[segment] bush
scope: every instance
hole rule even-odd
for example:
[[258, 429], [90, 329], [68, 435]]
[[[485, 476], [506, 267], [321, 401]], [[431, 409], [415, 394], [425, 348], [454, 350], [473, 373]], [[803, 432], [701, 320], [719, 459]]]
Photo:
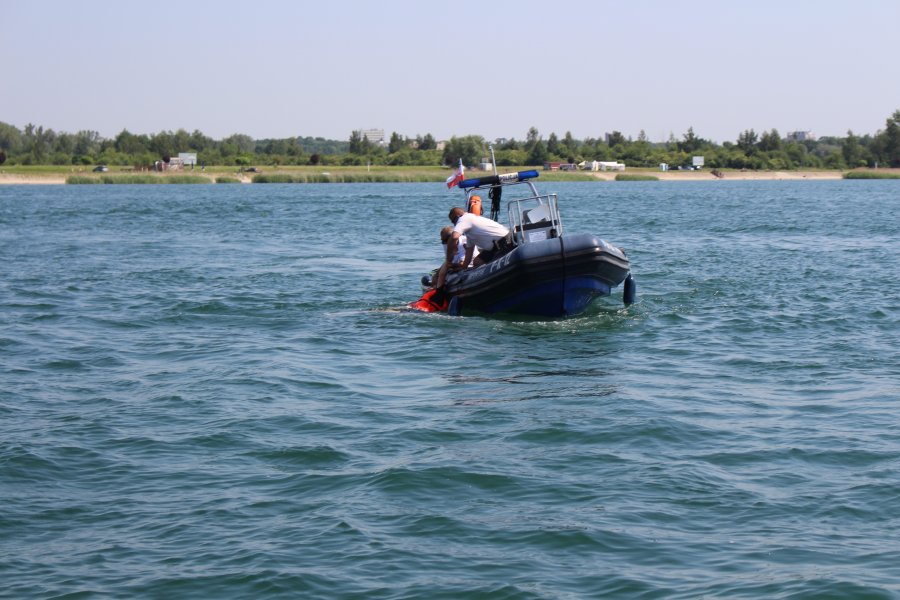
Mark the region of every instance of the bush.
[[208, 178], [200, 176], [183, 175], [167, 176], [147, 174], [145, 175], [105, 175], [100, 177], [80, 176], [69, 176], [66, 180], [66, 184], [177, 184], [207, 184], [211, 182]]
[[192, 175], [171, 175], [163, 178], [165, 179], [164, 183], [177, 184], [208, 184], [212, 182], [207, 177]]
[[896, 171], [849, 171], [843, 175], [843, 179], [900, 179], [900, 172]]
[[252, 179], [252, 183], [294, 183], [295, 181], [293, 177], [288, 174], [257, 174]]
[[69, 176], [66, 180], [66, 184], [97, 184], [101, 183], [99, 179], [94, 177], [82, 176]]
[[616, 181], [659, 181], [659, 178], [657, 176], [636, 174], [617, 174], [615, 178]]

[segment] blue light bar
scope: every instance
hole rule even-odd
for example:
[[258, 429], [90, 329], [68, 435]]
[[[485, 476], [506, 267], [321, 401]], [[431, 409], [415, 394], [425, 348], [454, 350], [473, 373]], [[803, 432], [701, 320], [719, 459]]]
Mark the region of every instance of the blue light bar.
[[466, 189], [491, 185], [513, 183], [539, 177], [539, 172], [535, 170], [528, 170], [515, 173], [511, 173], [464, 180], [458, 185], [462, 189]]

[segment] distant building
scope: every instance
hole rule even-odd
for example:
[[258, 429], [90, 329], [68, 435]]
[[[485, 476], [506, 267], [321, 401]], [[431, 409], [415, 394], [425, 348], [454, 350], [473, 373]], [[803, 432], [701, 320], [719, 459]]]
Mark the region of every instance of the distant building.
[[370, 143], [380, 145], [385, 145], [385, 134], [383, 129], [366, 129], [361, 131], [362, 137]]
[[176, 171], [183, 170], [185, 163], [183, 159], [179, 157], [170, 157], [168, 161], [160, 160], [155, 161], [154, 166], [154, 170], [159, 171]]
[[816, 136], [810, 131], [795, 131], [787, 133], [785, 140], [794, 141], [800, 142], [807, 141], [816, 141]]
[[575, 166], [588, 171], [625, 171], [625, 164], [617, 161], [583, 161]]

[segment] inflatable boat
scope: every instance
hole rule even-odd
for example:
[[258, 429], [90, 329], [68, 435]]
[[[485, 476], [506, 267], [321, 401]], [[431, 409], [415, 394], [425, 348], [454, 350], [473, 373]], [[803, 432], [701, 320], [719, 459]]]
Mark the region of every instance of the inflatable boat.
[[[510, 251], [483, 265], [448, 274], [442, 291], [427, 290], [423, 299], [409, 306], [429, 311], [445, 309], [450, 315], [501, 314], [556, 318], [574, 316], [583, 312], [596, 298], [609, 295], [618, 285], [623, 285], [623, 299], [626, 306], [634, 302], [636, 289], [629, 260], [624, 251], [592, 234], [585, 233], [565, 235], [556, 193], [540, 195], [532, 182], [540, 175], [534, 170], [465, 180], [458, 184], [468, 198], [486, 192], [491, 201], [491, 218], [498, 221], [503, 196], [517, 195], [507, 201], [507, 223], [513, 243]], [[426, 275], [421, 283], [428, 288], [430, 280]]]

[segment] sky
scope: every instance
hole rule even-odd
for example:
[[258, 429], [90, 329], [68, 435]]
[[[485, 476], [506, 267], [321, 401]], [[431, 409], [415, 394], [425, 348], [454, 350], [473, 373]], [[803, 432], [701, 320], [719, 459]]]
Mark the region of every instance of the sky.
[[143, 135], [185, 128], [219, 140], [237, 132], [257, 139], [305, 136], [347, 140], [356, 129], [381, 129], [408, 137], [430, 134], [439, 140], [466, 135], [523, 140], [532, 126], [546, 139], [552, 133], [585, 139], [616, 130], [636, 139], [643, 131], [652, 142], [682, 137], [688, 131], [716, 142], [735, 141], [744, 130], [811, 131], [817, 135], [875, 134], [900, 106], [900, 0], [757, 0], [753, 2], [644, 0], [553, 2], [530, 0], [378, 0], [285, 0], [158, 2], [123, 0], [0, 0], [0, 121], [22, 129], [29, 123], [60, 132], [95, 131], [109, 139], [124, 130]]

